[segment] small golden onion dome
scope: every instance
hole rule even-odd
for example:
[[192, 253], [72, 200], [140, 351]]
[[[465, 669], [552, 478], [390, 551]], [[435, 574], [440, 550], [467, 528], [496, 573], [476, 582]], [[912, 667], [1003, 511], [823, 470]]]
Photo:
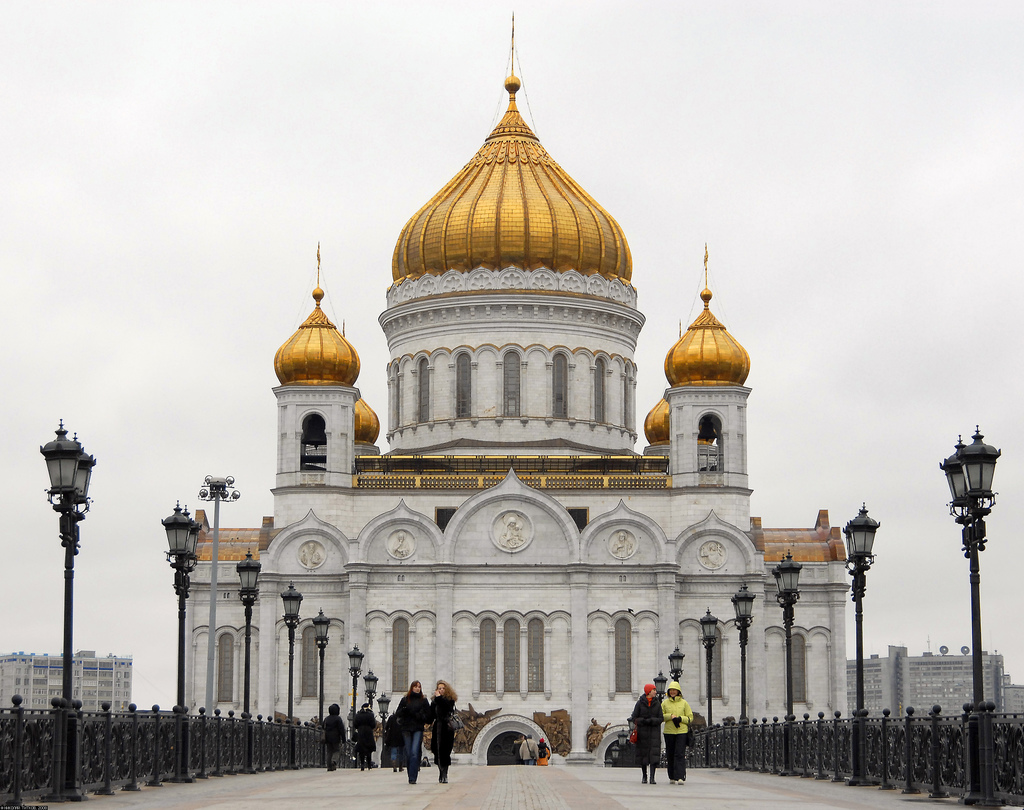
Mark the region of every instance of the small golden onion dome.
[[440, 275], [450, 270], [467, 271], [480, 267], [495, 269], [513, 266], [526, 270], [546, 267], [557, 272], [573, 269], [586, 275], [597, 274], [630, 282], [632, 267], [628, 244], [620, 225], [551, 158], [518, 112], [514, 96], [522, 84], [513, 74], [504, 83], [509, 95], [508, 110], [472, 160], [407, 222], [398, 239], [393, 256], [393, 278], [395, 282], [430, 274]]
[[323, 312], [320, 303], [324, 296], [324, 292], [318, 285], [313, 292], [315, 308], [294, 334], [278, 349], [274, 361], [275, 372], [282, 385], [354, 385], [361, 367], [358, 355], [353, 347]]
[[377, 415], [361, 397], [355, 402], [354, 425], [354, 439], [356, 444], [374, 445], [379, 435], [380, 425]]
[[650, 445], [654, 446], [668, 444], [671, 439], [669, 418], [670, 410], [668, 402], [663, 397], [648, 414], [644, 423], [644, 431]]
[[710, 311], [709, 304], [713, 293], [706, 287], [701, 293], [704, 309], [668, 353], [665, 359], [665, 374], [671, 386], [689, 385], [698, 386], [729, 385], [742, 385], [748, 376], [750, 368], [750, 359], [747, 352]]

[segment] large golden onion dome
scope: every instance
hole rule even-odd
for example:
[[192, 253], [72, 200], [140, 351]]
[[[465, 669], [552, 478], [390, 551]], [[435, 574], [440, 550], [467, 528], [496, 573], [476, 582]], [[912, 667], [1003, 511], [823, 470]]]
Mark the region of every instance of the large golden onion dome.
[[358, 377], [360, 366], [359, 356], [353, 347], [323, 312], [320, 303], [324, 296], [324, 292], [318, 285], [313, 292], [315, 308], [294, 334], [278, 349], [274, 361], [275, 371], [282, 385], [339, 385], [352, 386]]
[[442, 274], [451, 269], [467, 271], [480, 267], [498, 270], [512, 265], [530, 271], [544, 266], [557, 272], [571, 270], [629, 281], [631, 277], [631, 255], [623, 231], [616, 221], [549, 156], [516, 108], [515, 95], [521, 83], [513, 74], [504, 83], [510, 99], [505, 115], [470, 162], [407, 222], [400, 235], [393, 255], [393, 277], [396, 283], [406, 278]]
[[701, 295], [704, 305], [704, 310], [681, 337], [668, 353], [665, 359], [665, 374], [671, 386], [689, 385], [694, 386], [741, 385], [747, 378], [750, 368], [750, 359], [747, 352], [710, 311], [709, 304], [712, 297], [711, 291], [706, 286]]
[[378, 417], [366, 402], [361, 398], [355, 402], [354, 425], [354, 440], [356, 444], [374, 445], [379, 435], [380, 425]]
[[668, 402], [663, 398], [654, 406], [645, 419], [644, 431], [650, 445], [655, 446], [669, 444], [671, 438], [669, 417], [670, 411]]

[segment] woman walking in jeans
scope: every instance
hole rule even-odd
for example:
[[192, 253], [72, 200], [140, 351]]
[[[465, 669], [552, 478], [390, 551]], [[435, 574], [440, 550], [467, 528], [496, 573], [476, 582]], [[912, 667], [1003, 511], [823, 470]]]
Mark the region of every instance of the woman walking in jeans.
[[432, 722], [434, 713], [429, 701], [423, 694], [420, 681], [416, 680], [411, 683], [408, 693], [401, 699], [395, 714], [404, 739], [409, 784], [416, 784], [422, 756], [422, 742], [424, 726]]

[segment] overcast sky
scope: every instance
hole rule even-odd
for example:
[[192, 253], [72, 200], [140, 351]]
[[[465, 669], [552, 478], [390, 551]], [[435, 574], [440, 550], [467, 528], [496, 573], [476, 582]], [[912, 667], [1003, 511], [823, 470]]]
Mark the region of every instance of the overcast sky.
[[[4, 3], [0, 37], [0, 267], [3, 295], [0, 478], [6, 528], [0, 534], [5, 586], [0, 651], [61, 652], [63, 561], [40, 448], [62, 417], [98, 460], [76, 568], [75, 648], [135, 657], [135, 702], [174, 704], [176, 605], [161, 523], [178, 498], [194, 509], [204, 475], [234, 475], [243, 498], [223, 511], [225, 526], [256, 526], [273, 511], [276, 415], [272, 355], [311, 310], [319, 240], [327, 309], [363, 358], [358, 387], [378, 415], [385, 416], [387, 346], [379, 325], [395, 242], [405, 221], [473, 156], [504, 107], [510, 7], [492, 3], [25, 3]], [[1024, 247], [1024, 7], [1017, 3], [560, 3], [516, 2], [521, 108], [551, 155], [622, 224], [633, 254], [633, 279], [647, 323], [638, 343], [638, 422], [663, 394], [663, 356], [700, 307], [705, 242], [709, 243], [713, 311], [750, 353], [749, 454], [752, 512], [768, 527], [811, 527], [820, 508], [842, 527], [865, 500], [880, 528], [865, 601], [867, 653], [904, 643], [913, 653], [971, 644], [968, 570], [938, 464], [976, 424], [1002, 452], [982, 574], [985, 647], [1005, 654], [1007, 670], [1024, 683], [1024, 634], [1020, 632], [1024, 458], [1020, 362]], [[847, 650], [854, 655], [851, 606]]]

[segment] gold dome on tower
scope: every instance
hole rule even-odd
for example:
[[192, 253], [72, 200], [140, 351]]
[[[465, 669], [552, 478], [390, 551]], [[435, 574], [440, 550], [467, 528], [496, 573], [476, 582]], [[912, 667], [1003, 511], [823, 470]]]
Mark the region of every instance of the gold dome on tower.
[[670, 411], [668, 402], [663, 397], [652, 409], [647, 416], [644, 423], [644, 430], [649, 444], [653, 446], [669, 444], [671, 438], [669, 417]]
[[356, 444], [374, 445], [379, 435], [380, 425], [377, 415], [363, 399], [359, 398], [355, 403], [354, 424], [354, 440]]
[[742, 385], [749, 374], [750, 360], [748, 353], [736, 339], [731, 336], [709, 309], [712, 292], [706, 286], [701, 295], [704, 305], [704, 310], [669, 351], [665, 359], [665, 374], [672, 387], [686, 385], [699, 386]]
[[430, 274], [440, 275], [450, 270], [467, 271], [480, 267], [498, 270], [512, 265], [528, 271], [542, 267], [558, 272], [572, 269], [586, 275], [597, 274], [629, 283], [631, 276], [631, 254], [620, 225], [551, 158], [518, 112], [514, 96], [522, 84], [513, 74], [504, 83], [509, 95], [508, 110], [472, 160], [407, 222], [398, 239], [393, 256], [393, 278], [395, 282]]
[[275, 371], [281, 385], [339, 385], [352, 386], [358, 377], [360, 366], [359, 358], [354, 348], [327, 317], [321, 308], [324, 292], [318, 285], [313, 292], [314, 310], [293, 335], [278, 349], [274, 361]]

